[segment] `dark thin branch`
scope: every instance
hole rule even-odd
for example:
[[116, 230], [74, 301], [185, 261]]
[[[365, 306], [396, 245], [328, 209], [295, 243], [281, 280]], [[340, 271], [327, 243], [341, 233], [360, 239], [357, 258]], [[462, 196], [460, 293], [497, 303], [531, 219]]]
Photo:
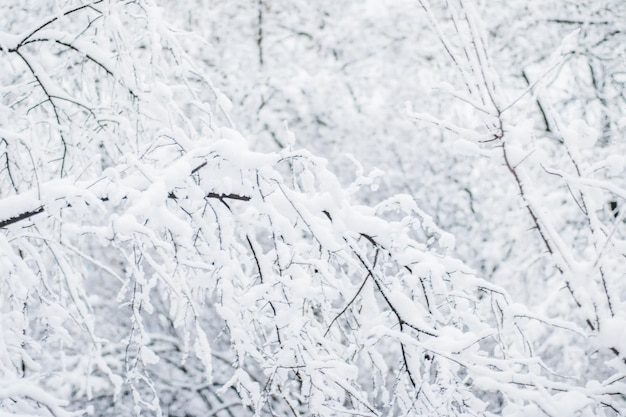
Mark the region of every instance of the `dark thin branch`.
[[199, 171], [199, 170], [207, 165], [207, 163], [206, 161], [201, 164], [193, 169], [192, 169], [191, 173], [192, 175]]
[[419, 333], [422, 333], [434, 337], [438, 336], [431, 331], [422, 329], [406, 321], [402, 316], [395, 306], [391, 301], [385, 291], [380, 281], [376, 276], [373, 270], [356, 250], [352, 249], [353, 254], [354, 254], [361, 264], [372, 278], [374, 283], [378, 289], [378, 291], [392, 311], [398, 321], [401, 329], [402, 329], [403, 324], [413, 329]]
[[[545, 125], [545, 131], [548, 132], [552, 132], [552, 130], [544, 108], [539, 98], [537, 96], [536, 103], [541, 114]], [[532, 90], [533, 85], [530, 81], [525, 71], [523, 69], [521, 74], [531, 90]]]
[[[56, 16], [45, 22], [25, 36], [19, 44], [15, 47], [15, 51], [18, 49], [34, 35], [41, 30], [60, 19]], [[103, 0], [96, 0], [94, 2], [82, 5], [67, 11], [62, 14], [64, 17], [87, 8], [95, 10], [92, 6], [96, 4], [102, 3]]]
[[[209, 198], [215, 198], [221, 200], [230, 199], [235, 200], [246, 201], [250, 201], [251, 197], [245, 195], [241, 195], [232, 193], [228, 194], [223, 194], [210, 192], [204, 197]], [[179, 199], [174, 192], [168, 192], [168, 198], [173, 199]], [[104, 201], [108, 201], [108, 197], [105, 197], [100, 200]]]
[[[56, 105], [53, 100], [53, 96], [48, 90], [42, 81], [39, 75], [35, 70], [27, 58], [23, 54], [16, 50], [15, 52], [25, 64], [28, 68], [37, 83], [47, 98], [47, 100], [50, 104], [54, 113], [55, 119], [59, 126], [62, 126], [61, 121], [58, 109]], [[67, 143], [63, 134], [62, 131], [59, 131], [59, 135], [62, 143], [63, 151], [60, 173], [62, 178], [64, 176], [65, 164], [67, 153]]]
[[[554, 250], [549, 242], [545, 233], [534, 210], [531, 206], [526, 200], [526, 193], [521, 180], [514, 166], [512, 166], [509, 160], [506, 149], [506, 145], [503, 145], [503, 157], [506, 165], [508, 169], [513, 176], [515, 180], [519, 190], [521, 196], [526, 202], [526, 207], [529, 214], [546, 248], [550, 255], [554, 255]], [[557, 269], [563, 274], [562, 268], [557, 265]]]
[[[416, 389], [417, 385], [415, 381], [411, 371], [409, 368], [406, 351], [405, 347], [403, 343], [401, 343], [401, 351], [404, 364], [404, 366], [406, 369], [409, 380], [412, 386]], [[403, 330], [402, 323], [400, 324], [400, 328], [401, 332]]]
[[263, 66], [264, 62], [262, 41], [263, 42], [263, 0], [258, 0], [257, 4], [258, 10], [258, 19], [257, 23], [258, 27], [257, 38], [257, 42], [259, 58], [259, 66]]
[[[538, 232], [547, 250], [551, 256], [555, 255], [554, 251], [548, 240], [545, 232], [539, 221], [538, 217], [531, 205], [527, 199], [526, 192], [522, 184], [521, 179], [514, 166], [512, 166], [509, 160], [506, 149], [506, 143], [502, 144], [504, 162], [510, 172], [514, 178], [521, 196], [526, 203], [527, 210], [534, 224], [535, 228]], [[578, 307], [581, 308], [582, 306], [575, 294], [569, 280], [565, 279], [566, 288], [567, 288]], [[501, 119], [499, 118], [500, 127], [499, 132], [495, 137], [499, 140], [503, 140], [504, 136], [504, 132]], [[586, 318], [586, 323], [592, 331], [596, 331], [596, 327], [589, 318]], [[561, 266], [557, 264], [555, 266], [559, 273], [564, 276], [565, 272]]]
[[221, 200], [228, 199], [244, 201], [250, 201], [251, 197], [249, 196], [236, 194], [232, 193], [228, 194], [220, 194], [211, 192], [206, 195], [207, 198], [216, 198]]
[[[372, 273], [368, 272], [365, 278], [359, 287], [357, 291], [351, 299], [346, 305], [335, 317], [328, 326], [328, 327], [324, 334], [324, 338], [328, 334], [330, 330], [333, 325], [347, 310], [354, 302], [363, 289], [366, 283], [371, 276], [372, 278]], [[372, 268], [374, 268], [377, 262], [380, 249], [377, 248], [374, 258], [374, 263], [373, 261]]]
[[122, 80], [118, 79], [112, 71], [105, 65], [89, 54], [83, 51], [72, 44], [55, 39], [49, 39], [44, 38], [40, 39], [33, 39], [27, 43], [38, 42], [54, 42], [58, 44], [66, 47], [82, 55], [105, 71], [108, 75], [118, 82], [121, 85], [128, 90], [129, 94], [134, 98], [132, 99], [137, 99], [138, 95], [129, 87], [124, 84]]
[[44, 211], [44, 206], [41, 206], [33, 210], [22, 213], [14, 217], [1, 221], [0, 222], [0, 228], [4, 228], [10, 225], [31, 217]]
[[555, 18], [553, 19], [546, 19], [547, 22], [554, 23], [574, 25], [609, 25], [615, 22], [607, 21], [595, 21], [583, 20], [567, 19], [563, 19]]
[[[45, 207], [46, 206], [42, 205], [37, 208], [32, 210], [26, 211], [18, 215], [8, 219], [0, 221], [0, 228], [5, 228], [5, 227], [31, 217], [37, 214], [39, 214], [45, 211]], [[247, 201], [251, 200], [251, 197], [245, 195], [233, 194], [235, 193], [225, 194], [215, 193], [211, 192], [206, 195], [207, 198], [214, 198], [218, 199], [224, 203], [226, 199], [229, 199], [243, 201]], [[168, 198], [176, 200], [178, 197], [172, 192], [168, 193]], [[106, 196], [99, 199], [104, 202], [109, 201], [109, 197]], [[68, 203], [67, 207], [72, 207]], [[123, 200], [127, 197], [122, 197]]]

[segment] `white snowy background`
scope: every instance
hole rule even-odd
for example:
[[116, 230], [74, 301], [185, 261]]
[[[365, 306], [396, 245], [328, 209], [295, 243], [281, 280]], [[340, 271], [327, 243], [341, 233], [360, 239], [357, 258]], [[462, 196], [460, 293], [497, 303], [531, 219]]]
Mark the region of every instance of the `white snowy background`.
[[0, 416], [519, 416], [626, 416], [626, 5], [623, 1], [343, 0], [134, 0], [3, 0], [0, 9]]

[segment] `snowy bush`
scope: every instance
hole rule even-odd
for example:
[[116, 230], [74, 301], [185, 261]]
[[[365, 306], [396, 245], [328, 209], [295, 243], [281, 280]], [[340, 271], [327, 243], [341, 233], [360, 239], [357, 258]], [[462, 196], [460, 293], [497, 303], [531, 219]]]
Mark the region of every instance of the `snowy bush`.
[[[570, 34], [561, 44], [535, 82], [530, 69], [514, 75], [531, 85], [506, 87], [510, 67], [494, 63], [477, 10], [464, 0], [437, 11], [422, 1], [420, 31], [445, 47], [429, 60], [455, 64], [445, 72], [455, 95], [447, 115], [409, 109], [399, 132], [418, 119], [423, 132], [452, 131], [428, 145], [436, 157], [448, 156], [450, 139], [457, 156], [426, 166], [443, 168], [421, 192], [406, 184], [392, 187], [379, 171], [345, 168], [303, 149], [316, 133], [332, 130], [324, 120], [340, 120], [346, 101], [333, 114], [325, 100], [312, 100], [298, 89], [267, 79], [268, 92], [284, 98], [267, 101], [268, 114], [242, 114], [242, 95], [270, 99], [227, 81], [284, 57], [293, 45], [287, 41], [281, 55], [268, 39], [285, 29], [298, 38], [320, 41], [318, 53], [334, 42], [291, 25], [271, 26], [273, 12], [279, 17], [310, 6], [262, 1], [213, 6], [189, 3], [175, 13], [148, 0], [126, 2], [104, 1], [10, 2], [1, 6], [2, 95], [0, 121], [0, 414], [29, 416], [116, 415], [218, 416], [455, 415], [624, 415], [625, 326], [624, 293], [624, 160], [611, 141], [622, 127], [607, 95], [616, 100], [620, 74], [613, 59], [607, 82], [589, 114], [559, 115], [560, 97], [544, 80], [569, 63], [576, 39], [593, 49], [596, 32]], [[215, 36], [251, 36], [253, 55], [224, 48], [171, 25], [200, 15]], [[351, 6], [381, 30], [401, 21], [401, 7]], [[346, 85], [361, 116], [339, 131], [357, 130], [369, 111], [353, 91], [362, 92], [368, 82], [358, 77]], [[436, 208], [450, 190], [468, 193], [471, 205], [454, 201], [440, 212]], [[352, 61], [334, 50], [335, 63], [344, 69]], [[382, 119], [366, 124], [385, 137]], [[320, 5], [308, 16], [335, 16]], [[539, 117], [547, 123], [541, 132], [532, 121]], [[369, 104], [388, 99], [381, 91]], [[403, 149], [423, 151], [409, 141]], [[248, 79], [250, 89], [264, 79]], [[390, 177], [402, 178], [404, 165]], [[449, 230], [477, 234], [455, 236]], [[413, 28], [397, 24], [399, 33]], [[452, 180], [457, 173], [475, 175]], [[311, 51], [300, 52], [314, 63]]]

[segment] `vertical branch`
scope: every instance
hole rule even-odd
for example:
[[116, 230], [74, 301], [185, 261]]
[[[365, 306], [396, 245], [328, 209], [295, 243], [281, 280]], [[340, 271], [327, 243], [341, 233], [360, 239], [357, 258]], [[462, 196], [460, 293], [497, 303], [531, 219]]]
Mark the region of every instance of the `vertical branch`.
[[592, 84], [597, 98], [600, 104], [602, 128], [601, 144], [605, 146], [607, 145], [610, 137], [611, 125], [611, 119], [608, 113], [608, 104], [606, 99], [604, 89], [605, 91], [604, 71], [599, 71], [595, 69], [593, 63], [589, 61], [589, 68]]
[[[548, 132], [552, 132], [552, 130], [545, 110], [543, 106], [539, 97], [537, 97], [536, 102], [537, 105], [542, 117], [545, 127], [545, 131]], [[530, 80], [527, 75], [525, 69], [524, 71], [523, 69], [521, 74], [531, 91], [532, 92], [534, 84], [531, 83]]]
[[257, 0], [258, 13], [257, 26], [258, 26], [257, 37], [257, 42], [259, 58], [259, 65], [262, 67], [264, 63], [262, 41], [263, 43], [263, 0]]

